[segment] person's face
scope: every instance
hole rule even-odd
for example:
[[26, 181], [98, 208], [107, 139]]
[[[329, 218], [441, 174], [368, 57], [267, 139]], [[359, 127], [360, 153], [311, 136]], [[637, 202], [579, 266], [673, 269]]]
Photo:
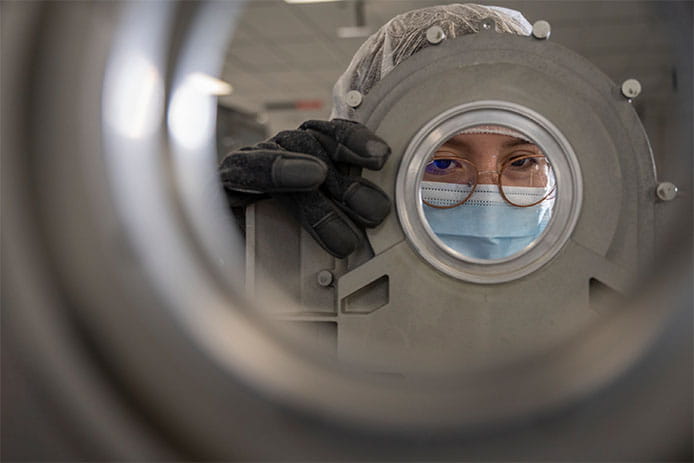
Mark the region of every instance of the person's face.
[[433, 154], [425, 167], [420, 189], [425, 218], [435, 235], [448, 247], [465, 256], [481, 259], [495, 259], [507, 257], [523, 249], [541, 234], [552, 216], [553, 201], [545, 202], [554, 192], [554, 177], [549, 163], [537, 145], [522, 138], [494, 133], [463, 133], [451, 137]]
[[446, 141], [437, 151], [434, 156], [434, 162], [425, 172], [423, 180], [428, 181], [459, 183], [460, 179], [446, 178], [456, 171], [460, 171], [460, 166], [466, 166], [473, 165], [477, 169], [476, 184], [497, 184], [499, 180], [499, 173], [505, 172], [504, 178], [509, 186], [518, 186], [541, 187], [547, 184], [548, 163], [537, 145], [522, 139], [510, 136], [498, 134], [478, 133], [480, 134], [459, 134]]

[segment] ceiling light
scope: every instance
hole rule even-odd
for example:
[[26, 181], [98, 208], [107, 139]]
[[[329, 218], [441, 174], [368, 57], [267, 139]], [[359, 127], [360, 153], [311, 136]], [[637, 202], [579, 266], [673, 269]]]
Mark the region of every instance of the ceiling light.
[[232, 86], [228, 83], [212, 76], [199, 72], [195, 72], [188, 77], [190, 84], [194, 86], [198, 91], [209, 94], [218, 96], [231, 94], [233, 90]]

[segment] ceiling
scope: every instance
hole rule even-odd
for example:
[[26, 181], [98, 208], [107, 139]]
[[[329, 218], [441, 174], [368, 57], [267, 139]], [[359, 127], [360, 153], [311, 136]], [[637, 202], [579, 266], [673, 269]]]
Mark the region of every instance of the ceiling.
[[[252, 0], [246, 3], [229, 46], [222, 77], [233, 85], [234, 93], [220, 100], [223, 104], [258, 114], [259, 118], [267, 123], [271, 132], [298, 126], [302, 121], [313, 118], [327, 118], [330, 112], [332, 85], [347, 66], [353, 54], [365, 38], [338, 38], [337, 28], [357, 25], [356, 0], [308, 4], [288, 4], [281, 0]], [[585, 56], [618, 83], [632, 76], [640, 81], [644, 89], [640, 104], [647, 104], [652, 115], [666, 110], [676, 87], [675, 78], [677, 45], [680, 40], [691, 40], [691, 18], [688, 19], [689, 37], [676, 37], [677, 31], [688, 30], [679, 12], [692, 10], [674, 2], [582, 1], [493, 1], [495, 5], [521, 10], [531, 23], [540, 19], [548, 20], [552, 27], [551, 40], [564, 45]], [[441, 0], [364, 0], [365, 25], [375, 30], [397, 14], [413, 9], [439, 4]], [[267, 105], [299, 100], [320, 100], [322, 109], [288, 110], [267, 110]]]

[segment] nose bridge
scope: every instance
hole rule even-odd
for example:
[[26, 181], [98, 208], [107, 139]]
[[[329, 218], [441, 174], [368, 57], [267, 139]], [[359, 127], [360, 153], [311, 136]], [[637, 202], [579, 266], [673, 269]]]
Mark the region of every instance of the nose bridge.
[[478, 171], [477, 183], [488, 184], [494, 184], [498, 183], [499, 173], [495, 170], [486, 170], [482, 171]]
[[492, 150], [485, 150], [484, 155], [480, 156], [476, 159], [476, 166], [478, 175], [477, 179], [478, 183], [491, 183], [493, 184], [498, 182], [498, 175], [496, 162], [497, 154]]

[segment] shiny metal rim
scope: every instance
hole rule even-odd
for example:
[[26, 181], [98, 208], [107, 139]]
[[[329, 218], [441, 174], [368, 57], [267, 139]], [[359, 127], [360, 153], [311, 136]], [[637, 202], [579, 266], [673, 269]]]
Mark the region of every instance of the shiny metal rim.
[[[84, 282], [93, 280], [73, 266], [61, 265], [60, 277], [50, 274], [50, 264], [93, 260], [104, 265], [95, 272], [113, 267], [117, 272], [134, 274], [133, 279], [152, 277], [150, 269], [138, 264], [140, 256], [123, 249], [122, 242], [134, 238], [110, 222], [103, 209], [74, 208], [79, 225], [97, 218], [93, 226], [82, 227], [79, 237], [98, 238], [110, 246], [86, 246], [83, 252], [49, 260], [42, 249], [49, 246], [56, 252], [61, 244], [70, 250], [63, 239], [74, 230], [65, 218], [70, 207], [60, 208], [54, 222], [42, 214], [43, 221], [34, 220], [40, 206], [54, 210], [55, 199], [77, 199], [65, 184], [87, 183], [93, 187], [85, 202], [88, 206], [110, 206], [93, 198], [105, 193], [104, 183], [84, 174], [92, 168], [100, 146], [85, 143], [86, 134], [98, 139], [102, 133], [90, 103], [87, 108], [76, 103], [81, 96], [92, 94], [85, 83], [100, 84], [101, 69], [69, 43], [56, 49], [59, 40], [41, 42], [52, 62], [65, 63], [65, 57], [78, 56], [83, 66], [71, 66], [76, 72], [66, 75], [37, 72], [37, 66], [5, 66], [10, 78], [48, 74], [44, 90], [63, 89], [37, 98], [36, 87], [7, 85], [3, 78], [3, 90], [20, 88], [26, 92], [7, 92], [7, 104], [3, 106], [3, 159], [8, 177], [4, 177], [3, 300], [8, 332], [26, 340], [22, 357], [40, 367], [50, 367], [40, 377], [47, 390], [65, 398], [66, 421], [60, 420], [64, 429], [79, 416], [85, 435], [91, 442], [107, 439], [118, 450], [114, 459], [174, 459], [169, 456], [143, 456], [142, 449], [133, 451], [133, 443], [142, 444], [142, 431], [129, 420], [116, 427], [111, 411], [117, 407], [122, 413], [134, 404], [107, 400], [94, 400], [116, 394], [95, 380], [93, 390], [70, 382], [82, 368], [75, 368], [94, 359], [83, 355], [82, 362], [75, 360], [78, 350], [110, 347], [108, 367], [117, 351], [125, 359], [126, 370], [119, 370], [128, 381], [129, 401], [144, 396], [153, 400], [147, 411], [138, 410], [137, 414], [151, 417], [153, 408], [160, 406], [166, 419], [162, 428], [174, 430], [175, 444], [194, 443], [195, 455], [185, 454], [185, 459], [236, 459], [245, 454], [247, 459], [274, 458], [238, 452], [245, 442], [253, 441], [252, 436], [263, 436], [258, 439], [264, 449], [275, 451], [275, 458], [305, 459], [312, 452], [335, 446], [334, 453], [324, 458], [373, 459], [376, 454], [393, 459], [440, 457], [439, 434], [428, 441], [415, 438], [391, 439], [392, 429], [388, 429], [388, 439], [379, 439], [379, 434], [365, 431], [365, 424], [448, 426], [462, 433], [468, 430], [462, 426], [495, 418], [518, 416], [520, 412], [545, 412], [552, 404], [564, 410], [567, 398], [586, 398], [578, 404], [589, 413], [558, 413], [559, 420], [519, 420], [505, 438], [492, 432], [469, 435], [460, 442], [450, 442], [447, 455], [496, 455], [479, 449], [505, 449], [498, 458], [518, 457], [518, 452], [528, 447], [527, 437], [541, 434], [524, 427], [527, 422], [541, 424], [543, 429], [556, 425], [563, 429], [576, 428], [588, 430], [566, 441], [570, 446], [565, 455], [586, 455], [575, 449], [590, 447], [591, 451], [609, 451], [610, 454], [634, 455], [634, 459], [644, 455], [643, 447], [672, 441], [657, 438], [665, 436], [669, 439], [671, 429], [662, 425], [664, 421], [639, 413], [634, 426], [619, 426], [617, 447], [612, 446], [614, 430], [600, 424], [613, 422], [626, 403], [638, 405], [627, 410], [640, 413], [645, 409], [682, 410], [676, 394], [663, 394], [658, 384], [673, 384], [672, 369], [691, 373], [691, 355], [682, 361], [682, 341], [691, 340], [691, 260], [685, 266], [662, 266], [665, 271], [655, 273], [667, 287], [650, 298], [639, 297], [638, 303], [611, 314], [585, 333], [536, 361], [511, 367], [477, 380], [453, 384], [447, 391], [420, 387], [420, 396], [405, 394], [389, 383], [375, 391], [366, 390], [357, 378], [337, 377], [329, 367], [322, 370], [332, 379], [314, 383], [315, 375], [302, 376], [308, 368], [306, 359], [294, 359], [288, 365], [281, 362], [281, 346], [239, 315], [239, 326], [210, 326], [208, 330], [225, 332], [228, 338], [240, 334], [228, 351], [220, 351], [215, 354], [246, 359], [237, 363], [229, 361], [229, 381], [220, 381], [224, 393], [223, 402], [215, 402], [216, 376], [206, 369], [206, 354], [189, 361], [180, 356], [181, 346], [205, 343], [183, 333], [165, 337], [160, 322], [171, 317], [164, 301], [124, 297], [146, 290], [137, 284], [127, 285], [130, 280], [110, 279], [105, 286], [91, 289]], [[232, 392], [240, 388], [236, 379], [255, 385], [260, 370], [268, 372], [276, 401], [263, 402], [287, 403], [305, 389], [306, 408], [333, 419], [317, 421], [318, 431], [303, 426], [309, 421], [273, 410], [270, 420], [251, 419], [244, 413], [246, 402], [235, 401]], [[74, 331], [65, 329], [73, 318], [82, 322], [104, 322], [106, 330], [95, 330], [95, 335], [108, 333], [108, 336], [94, 338], [96, 344], [86, 344]], [[27, 124], [24, 113], [33, 110], [40, 115], [60, 107], [59, 120], [69, 119], [66, 124]], [[329, 426], [340, 416], [359, 418], [360, 441]], [[85, 40], [84, 32], [74, 26], [83, 22], [65, 21], [65, 15], [47, 15], [53, 26], [61, 25], [61, 31], [70, 31], [86, 42], [95, 42], [94, 35]], [[59, 285], [83, 303], [83, 311], [75, 313], [52, 288]], [[158, 3], [157, 11], [150, 11], [147, 29], [156, 35], [158, 21], [167, 17], [163, 10], [172, 4]], [[530, 446], [536, 448], [529, 460], [543, 453], [542, 443], [556, 447], [555, 432], [541, 438]], [[663, 328], [669, 329], [659, 337], [660, 350], [658, 357], [643, 355]], [[49, 193], [39, 199], [27, 201], [30, 185], [39, 185]], [[184, 308], [206, 310], [205, 301], [174, 300]], [[49, 150], [26, 149], [30, 140], [44, 139]], [[39, 230], [55, 235], [49, 244], [41, 241], [34, 234]], [[623, 375], [625, 368], [641, 364], [640, 376]], [[36, 172], [23, 163], [33, 160], [43, 177], [30, 175]], [[70, 126], [79, 127], [84, 135], [81, 140], [73, 137]], [[50, 169], [70, 159], [72, 170]], [[462, 450], [466, 444], [487, 443], [468, 452]], [[148, 280], [146, 291], [163, 289]], [[127, 351], [113, 340], [138, 347]], [[142, 10], [153, 3], [128, 3]], [[49, 187], [35, 179], [56, 179]], [[34, 28], [23, 28], [28, 35], [40, 36]], [[669, 319], [675, 308], [684, 318]], [[673, 305], [673, 295], [681, 295], [680, 306]], [[150, 422], [152, 432], [159, 429], [159, 420]], [[251, 418], [259, 417], [255, 399]], [[56, 86], [56, 82], [79, 83], [80, 85]], [[93, 375], [104, 380], [103, 367]], [[588, 414], [593, 420], [571, 420]], [[639, 396], [650, 398], [643, 408]], [[160, 240], [148, 243], [154, 247], [162, 247]], [[14, 49], [12, 39], [3, 52]], [[663, 370], [650, 367], [669, 365], [661, 377]], [[659, 412], [670, 421], [673, 413]], [[177, 369], [166, 360], [175, 357]], [[67, 205], [82, 204], [81, 201], [66, 201]], [[656, 400], [659, 393], [670, 402]], [[612, 386], [601, 390], [595, 388], [611, 383]], [[254, 365], [253, 358], [267, 360]], [[67, 286], [68, 275], [75, 286]], [[175, 375], [171, 382], [161, 378]], [[662, 353], [663, 343], [671, 348]], [[379, 454], [385, 445], [391, 450]], [[287, 440], [288, 425], [293, 431]], [[60, 99], [61, 92], [71, 97]], [[90, 259], [75, 259], [85, 254]], [[129, 29], [134, 35], [142, 30]], [[140, 48], [146, 54], [151, 52], [145, 47]], [[333, 402], [323, 399], [332, 395]]]
[[[448, 428], [453, 429], [517, 417], [563, 403], [568, 398], [580, 396], [616, 373], [643, 347], [643, 343], [626, 344], [604, 356], [603, 343], [611, 344], [612, 338], [595, 333], [588, 352], [570, 346], [506, 369], [434, 382], [407, 384], [387, 378], [378, 378], [299, 355], [299, 350], [289, 348], [263, 326], [262, 320], [250, 313], [235, 289], [215, 284], [208, 260], [199, 248], [206, 249], [205, 236], [225, 235], [224, 226], [205, 234], [190, 225], [206, 226], [200, 217], [189, 217], [188, 206], [200, 201], [193, 182], [173, 189], [166, 168], [187, 168], [195, 181], [208, 182], [203, 165], [209, 163], [213, 126], [207, 123], [194, 127], [177, 122], [177, 117], [185, 117], [186, 121], [209, 121], [211, 108], [204, 95], [188, 94], [185, 75], [200, 69], [212, 72], [219, 62], [206, 60], [215, 54], [197, 54], [189, 47], [179, 73], [175, 72], [168, 105], [162, 93], [165, 64], [165, 35], [171, 17], [165, 13], [170, 4], [129, 3], [123, 17], [123, 42], [116, 42], [112, 59], [124, 58], [131, 66], [109, 68], [106, 78], [113, 93], [103, 95], [103, 132], [104, 151], [112, 184], [110, 192], [143, 276], [162, 299], [162, 307], [142, 307], [133, 319], [123, 318], [118, 326], [110, 326], [125, 337], [147, 320], [146, 312], [156, 311], [171, 317], [181, 327], [181, 336], [174, 341], [193, 345], [204, 357], [212, 359], [219, 369], [229, 374], [227, 388], [240, 379], [272, 401], [334, 420], [407, 430]], [[226, 26], [220, 18], [231, 16], [230, 3], [208, 3], [190, 35], [209, 37], [208, 46], [223, 37]], [[136, 127], [126, 113], [116, 120], [105, 117], [121, 103], [128, 109], [143, 101], [143, 95], [130, 93], [132, 82], [151, 81], [146, 115]], [[201, 395], [187, 398], [191, 406], [179, 413], [179, 426], [199, 428], [204, 417], [191, 415], [197, 410], [224, 413], [199, 406], [212, 398]], [[567, 374], [566, 365], [593, 365], [597, 354], [605, 368], [556, 388], [557, 378]], [[162, 144], [160, 121], [167, 108], [169, 145]], [[148, 359], [132, 358], [130, 362], [149, 369]], [[157, 384], [157, 391], [171, 394], [170, 385]], [[494, 102], [495, 113], [503, 112], [505, 102]], [[99, 307], [82, 315], [97, 318]], [[145, 59], [135, 66], [128, 56]], [[531, 129], [527, 129], [532, 138], [541, 139]], [[500, 380], [514, 376], [514, 384]], [[186, 112], [177, 116], [177, 107]]]
[[[461, 280], [486, 284], [506, 282], [528, 275], [549, 262], [569, 239], [576, 223], [581, 209], [582, 185], [579, 163], [569, 142], [551, 122], [536, 112], [515, 103], [488, 100], [470, 103], [452, 108], [430, 121], [413, 137], [404, 154], [396, 181], [396, 206], [401, 223], [409, 242], [419, 255], [438, 270]], [[520, 253], [502, 259], [483, 260], [467, 257], [445, 245], [432, 231], [424, 217], [420, 191], [421, 173], [430, 156], [442, 142], [464, 129], [483, 124], [501, 125], [517, 130], [536, 142], [547, 155], [553, 167], [557, 181], [557, 198], [552, 219], [542, 234]]]
[[[175, 428], [177, 438], [186, 432], [196, 434], [196, 440], [227, 451], [224, 455], [238, 456], [238, 447], [243, 440], [233, 434], [262, 435], [265, 448], [269, 440], [279, 452], [287, 448], [287, 424], [291, 424], [297, 440], [294, 445], [304, 452], [310, 441], [301, 439], [303, 419], [287, 422], [283, 413], [273, 413], [283, 425], [275, 426], [268, 422], [247, 422], [240, 418], [244, 407], [237, 407], [231, 395], [225, 395], [222, 402], [215, 402], [216, 376], [192, 374], [193, 367], [205, 363], [208, 352], [229, 374], [228, 381], [220, 382], [225, 392], [238, 388], [239, 379], [265, 390], [278, 403], [293, 402], [305, 405], [305, 409], [330, 418], [352, 418], [363, 424], [385, 424], [397, 427], [413, 426], [449, 427], [460, 432], [464, 431], [463, 425], [511, 417], [564, 405], [566, 400], [591, 394], [596, 388], [617, 377], [641, 355], [661, 329], [670, 307], [663, 297], [642, 298], [638, 304], [616, 313], [578, 338], [544, 356], [476, 379], [468, 378], [449, 386], [438, 384], [406, 392], [390, 382], [361, 381], [361, 377], [337, 375], [334, 368], [321, 368], [285, 350], [276, 339], [272, 339], [227, 299], [206, 279], [173, 282], [179, 286], [193, 287], [200, 294], [208, 293], [209, 299], [177, 298], [177, 293], [168, 294], [161, 305], [141, 303], [128, 307], [118, 295], [138, 291], [140, 285], [129, 286], [119, 280], [107, 282], [113, 289], [113, 302], [104, 295], [88, 291], [83, 273], [66, 266], [63, 270], [76, 280], [75, 294], [93, 305], [84, 304], [83, 311], [72, 315], [84, 321], [107, 323], [109, 337], [97, 338], [99, 348], [115, 343], [116, 338], [124, 344], [136, 345], [141, 354], [166, 350], [163, 356], [131, 355], [119, 344], [112, 347], [126, 363], [134, 391], [131, 398], [148, 389], [165, 411], [167, 428]], [[62, 312], [53, 297], [44, 307], [35, 302], [41, 284], [41, 296], [53, 296], [23, 263], [41, 249], [32, 238], [38, 224], [50, 224], [53, 232], [72, 231], [63, 213], [54, 221], [35, 222], [27, 217], [27, 202], [7, 201], [8, 230], [3, 240], [10, 282], [7, 289], [23, 288], [26, 300], [17, 306], [7, 305], [8, 320], [21, 328], [34, 349], [40, 345], [39, 352], [56, 352], [54, 337], [45, 335], [63, 327], [61, 323], [52, 323]], [[135, 249], [137, 256], [123, 251], [122, 240], [135, 240], [137, 217], [124, 214], [126, 234], [105, 220], [100, 210], [98, 226], [83, 227], [85, 236], [92, 233], [110, 244], [107, 254], [101, 254], [102, 248], [85, 247], [85, 252], [90, 258], [147, 279], [146, 288], [166, 293], [167, 289], [161, 274], [171, 270], [142, 265], [140, 261], [147, 253], [164, 251], [167, 243], [154, 233], [143, 238], [144, 247]], [[151, 58], [157, 54], [145, 46], [150, 37], [144, 30], [156, 36], [163, 31], [156, 26], [169, 18], [164, 10], [172, 4], [152, 3], [132, 3], [127, 6], [140, 10], [125, 18], [130, 20], [150, 11], [136, 28], [128, 22], [123, 29], [134, 35], [140, 34], [142, 42], [133, 41], [128, 46]], [[86, 175], [98, 150], [70, 141], [69, 146], [58, 146], [56, 159], [80, 156], [81, 164], [70, 171], [69, 181], [76, 183], [93, 179]], [[153, 132], [143, 147], [126, 143], [127, 137], [117, 140], [123, 149], [110, 153], [115, 156], [128, 156], [134, 159], [158, 151]], [[180, 354], [182, 344], [205, 347], [185, 369], [173, 368], [165, 360]], [[70, 98], [60, 115], [82, 123], [99, 120], [91, 111], [74, 104], [79, 98]], [[152, 333], [162, 335], [160, 321], [170, 318], [169, 312], [175, 314], [187, 329], [176, 336], [153, 338]], [[153, 187], [171, 193], [165, 175], [143, 175], [129, 185], [142, 186], [141, 182], [156, 183]], [[668, 268], [663, 280], [684, 289], [691, 274]], [[45, 363], [54, 365], [54, 371], [82, 379], [72, 363], [52, 362], [50, 356]], [[195, 317], [196, 313], [216, 309], [232, 312], [227, 320], [211, 319], [205, 326], [203, 316]], [[65, 394], [85, 408], [95, 403], [84, 399], [84, 388], [64, 388]], [[60, 94], [52, 81], [44, 87], [46, 98], [37, 102], [36, 107], [45, 112], [46, 101], [52, 102]], [[345, 434], [339, 434], [335, 440], [325, 442], [334, 434], [321, 432], [308, 435], [320, 440], [319, 448], [338, 442], [349, 442]], [[17, 162], [26, 159], [28, 150], [8, 150], [2, 158]], [[121, 448], [126, 447], [119, 432], [104, 427], [104, 432]], [[60, 199], [75, 199], [71, 189], [50, 189], [50, 196], [60, 195]], [[203, 267], [197, 258], [183, 261], [190, 267], [192, 277]], [[42, 127], [42, 139], [51, 127], [57, 132], [46, 138], [47, 142], [55, 142], [62, 126]], [[58, 389], [65, 384], [64, 377], [56, 374], [49, 389]], [[170, 207], [171, 195], [157, 194], [158, 205]], [[17, 197], [24, 198], [13, 180], [4, 185]], [[104, 183], [94, 182], [91, 197], [105, 192]], [[374, 450], [373, 434], [364, 433], [364, 447]], [[225, 338], [227, 345], [218, 344], [219, 349], [207, 349], [216, 342], [208, 336]], [[71, 332], [60, 338], [85, 346]], [[94, 121], [87, 133], [101, 135], [98, 124]], [[177, 376], [175, 381], [162, 381], [163, 371]], [[59, 184], [69, 183], [53, 174], [59, 170], [46, 169]], [[23, 118], [5, 117], [4, 122], [13, 126]], [[41, 162], [33, 166], [45, 168], [46, 156], [39, 150]], [[92, 429], [101, 424], [98, 419], [89, 419], [87, 424]], [[7, 130], [8, 139], [16, 141], [17, 131]], [[183, 234], [178, 221], [170, 234]], [[138, 200], [131, 209], [148, 208]], [[145, 165], [157, 169], [158, 165], [148, 160]], [[104, 414], [104, 407], [93, 407], [99, 414]], [[460, 446], [456, 445], [452, 454], [460, 455]], [[190, 243], [182, 240], [175, 245], [184, 247]], [[63, 243], [63, 237], [56, 237], [54, 244]], [[668, 288], [664, 295], [671, 297], [674, 292]], [[209, 27], [204, 27], [205, 34], [215, 32]], [[493, 440], [491, 445], [499, 448], [499, 440]], [[146, 221], [138, 224], [145, 228], [151, 223]], [[75, 22], [65, 24], [73, 31]], [[37, 139], [34, 131], [26, 138]], [[83, 209], [78, 214], [92, 217]], [[85, 92], [84, 86], [79, 86], [77, 93]], [[183, 365], [184, 357], [173, 366]], [[144, 220], [159, 220], [145, 215]], [[90, 206], [103, 204], [94, 200]], [[182, 256], [172, 256], [170, 263]], [[193, 320], [185, 320], [184, 312]]]
[[[496, 374], [450, 379], [438, 384], [402, 384], [300, 356], [300, 351], [281, 342], [245, 307], [239, 292], [213, 284], [208, 266], [195, 251], [191, 238], [205, 249], [204, 234], [193, 228], [194, 237], [184, 235], [176, 212], [176, 199], [167, 193], [166, 158], [162, 160], [156, 114], [164, 108], [156, 95], [162, 82], [154, 80], [151, 115], [134, 137], [130, 120], [104, 120], [104, 147], [111, 170], [112, 194], [130, 241], [134, 246], [146, 275], [165, 301], [167, 310], [186, 333], [185, 340], [196, 346], [225, 370], [251, 384], [266, 396], [297, 408], [353, 422], [407, 429], [456, 427], [521, 415], [564, 399], [576, 393], [576, 389], [540, 393], [534, 388], [526, 389], [529, 395], [522, 400], [496, 380]], [[213, 126], [209, 124], [198, 126], [199, 132], [191, 132], [187, 124], [177, 124], [177, 105], [183, 105], [188, 120], [207, 121], [211, 110], [203, 95], [187, 94], [185, 74], [196, 70], [192, 63], [174, 82], [168, 108], [168, 128], [174, 155], [169, 161], [177, 168], [182, 161], [191, 163], [186, 171], [201, 183], [208, 181], [204, 167], [196, 168], [194, 164], [209, 164]], [[150, 66], [124, 68], [114, 67], [106, 76], [114, 93], [104, 96], [104, 115], [109, 114], [115, 105], [127, 100], [136, 105], [135, 95], [128, 94], [129, 82], [155, 76], [150, 71], [162, 68], [162, 42], [133, 40], [116, 45], [115, 60], [121, 54], [145, 57]], [[142, 14], [152, 4], [133, 4], [124, 17], [124, 27], [131, 31], [142, 29], [153, 32], [153, 25], [164, 21], [166, 17]], [[208, 36], [214, 32], [208, 20], [222, 16], [217, 9], [225, 5], [211, 4], [199, 23], [201, 34]], [[521, 368], [527, 380], [534, 384], [540, 377], [549, 376], [542, 384], [553, 384], [548, 378], [557, 373], [552, 369]], [[187, 204], [195, 204], [200, 198], [192, 187], [179, 189], [184, 215], [188, 212]], [[204, 61], [196, 63], [213, 73], [215, 63]], [[541, 135], [528, 128], [529, 135], [541, 141]], [[491, 105], [497, 110], [505, 104], [498, 102]], [[208, 236], [216, 236], [221, 232], [212, 230]], [[585, 378], [589, 384], [598, 378]], [[474, 108], [467, 105], [462, 113]]]

